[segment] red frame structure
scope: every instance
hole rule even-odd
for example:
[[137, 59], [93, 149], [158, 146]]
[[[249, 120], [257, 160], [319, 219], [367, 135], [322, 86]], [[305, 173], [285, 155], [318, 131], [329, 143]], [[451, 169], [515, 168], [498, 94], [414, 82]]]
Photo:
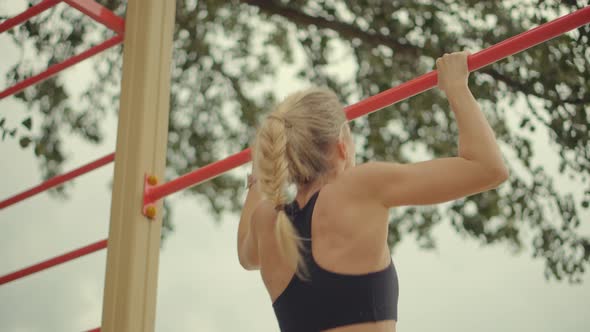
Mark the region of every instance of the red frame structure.
[[42, 192], [64, 183], [76, 177], [101, 167], [114, 161], [114, 153], [105, 156], [66, 173], [54, 177], [44, 182], [25, 191], [10, 197], [4, 200], [0, 201], [0, 210]]
[[20, 24], [50, 8], [56, 5], [63, 0], [45, 0], [36, 5], [32, 6], [22, 13], [12, 18], [7, 19], [0, 24], [0, 33], [4, 32], [10, 29], [15, 26]]
[[94, 55], [119, 44], [123, 41], [123, 36], [117, 35], [99, 44], [94, 46], [87, 50], [60, 63], [51, 66], [41, 73], [23, 80], [0, 92], [0, 100], [17, 93], [28, 87], [50, 78], [61, 71], [78, 63]]
[[[117, 33], [117, 35], [93, 47], [60, 63], [51, 66], [44, 71], [36, 75], [23, 80], [11, 86], [0, 92], [0, 100], [17, 93], [30, 86], [38, 83], [55, 75], [61, 71], [70, 67], [84, 60], [123, 42], [124, 28], [124, 19], [116, 15], [111, 11], [92, 0], [45, 0], [31, 7], [15, 17], [6, 20], [0, 23], [0, 33], [4, 32], [18, 25], [52, 7], [62, 2], [64, 2], [83, 13]], [[0, 201], [0, 210], [72, 179], [111, 162], [114, 160], [114, 152], [108, 156], [104, 157], [79, 168], [61, 175], [54, 177], [30, 189]]]
[[[17, 83], [0, 92], [0, 100], [17, 93], [28, 87], [47, 79], [72, 66], [84, 60], [123, 42], [125, 27], [125, 20], [93, 0], [44, 0], [36, 5], [32, 6], [20, 14], [0, 23], [0, 33], [4, 32], [53, 7], [63, 1], [116, 33], [116, 35], [93, 47], [60, 63], [51, 66], [42, 72]], [[33, 188], [4, 200], [0, 202], [0, 209], [9, 206], [36, 194], [42, 192], [109, 163], [114, 160], [114, 152], [108, 155], [67, 173], [54, 177]], [[94, 252], [106, 248], [107, 240], [105, 239], [62, 255], [0, 277], [0, 285], [4, 284], [9, 282]], [[90, 331], [100, 331], [99, 327]]]
[[0, 100], [19, 92], [28, 87], [51, 77], [63, 70], [105, 50], [122, 43], [124, 31], [124, 20], [99, 4], [91, 0], [45, 0], [31, 7], [22, 13], [13, 18], [6, 20], [0, 24], [0, 33], [1, 33], [21, 23], [62, 2], [62, 1], [73, 7], [117, 33], [117, 35], [85, 51], [62, 62], [49, 67], [44, 71], [36, 75], [26, 79], [11, 86], [0, 92]]
[[[62, 70], [122, 42], [124, 30], [124, 20], [92, 0], [45, 0], [13, 18], [0, 23], [0, 33], [15, 26], [63, 1], [117, 33], [117, 35], [98, 45], [57, 65], [52, 66], [43, 72], [16, 84], [0, 93], [0, 99], [7, 97], [31, 85], [53, 76]], [[473, 71], [539, 44], [590, 22], [590, 6], [588, 6], [510, 38], [470, 56], [468, 60], [469, 71]], [[179, 191], [209, 180], [250, 161], [250, 148], [221, 160], [210, 164], [161, 185], [155, 185], [156, 180], [147, 176], [144, 192], [144, 211], [160, 199]], [[349, 120], [366, 115], [430, 89], [437, 85], [437, 71], [433, 71], [347, 107], [345, 111]], [[60, 175], [26, 191], [0, 202], [1, 209], [112, 162], [115, 157], [112, 153], [67, 173]], [[4, 284], [105, 248], [107, 244], [106, 239], [0, 277], [0, 285]], [[91, 331], [99, 331], [98, 328]]]
[[118, 16], [106, 8], [92, 0], [62, 0], [65, 2], [96, 21], [104, 25], [113, 31], [122, 36], [124, 33], [125, 22], [124, 19]]
[[5, 284], [32, 274], [49, 268], [75, 259], [97, 251], [107, 247], [107, 240], [105, 239], [61, 255], [36, 264], [0, 277], [0, 285]]

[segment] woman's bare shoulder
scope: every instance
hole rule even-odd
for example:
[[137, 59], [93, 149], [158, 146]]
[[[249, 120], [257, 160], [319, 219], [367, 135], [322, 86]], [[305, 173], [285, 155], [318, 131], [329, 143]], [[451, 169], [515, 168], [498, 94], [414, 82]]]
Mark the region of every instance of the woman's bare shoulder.
[[356, 193], [362, 196], [365, 196], [373, 190], [372, 186], [374, 186], [374, 179], [379, 177], [379, 173], [382, 172], [383, 164], [382, 162], [373, 162], [371, 161], [351, 167], [343, 172], [335, 183], [336, 187], [347, 192]]
[[330, 186], [330, 195], [340, 197], [339, 201], [344, 202], [348, 201], [353, 202], [356, 204], [370, 204], [377, 203], [374, 193], [376, 184], [375, 178], [378, 178], [379, 166], [374, 162], [367, 162], [350, 168], [341, 173], [336, 180]]

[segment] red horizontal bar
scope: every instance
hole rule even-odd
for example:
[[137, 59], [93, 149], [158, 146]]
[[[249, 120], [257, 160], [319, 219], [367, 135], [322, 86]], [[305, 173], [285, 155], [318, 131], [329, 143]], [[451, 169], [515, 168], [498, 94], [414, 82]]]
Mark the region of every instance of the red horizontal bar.
[[36, 5], [30, 7], [26, 10], [20, 14], [12, 18], [7, 19], [0, 24], [0, 33], [4, 32], [10, 29], [15, 26], [20, 24], [48, 9], [56, 5], [63, 0], [45, 0]]
[[[522, 51], [590, 22], [590, 6], [584, 8], [522, 33], [474, 54], [469, 56], [468, 61], [469, 70], [473, 71], [502, 59], [508, 56]], [[236, 167], [243, 165], [251, 160], [250, 150], [246, 149], [223, 160], [212, 163], [161, 185], [147, 188], [144, 200], [146, 204], [152, 203], [168, 195], [211, 179]], [[349, 120], [374, 112], [437, 86], [438, 78], [435, 70], [421, 76], [349, 106], [345, 110]]]
[[90, 330], [86, 331], [88, 332], [100, 332], [100, 327]]
[[32, 274], [55, 266], [75, 259], [88, 254], [98, 251], [107, 247], [107, 240], [105, 239], [67, 253], [45, 261], [6, 275], [0, 277], [0, 285], [2, 285], [27, 276]]
[[144, 206], [154, 202], [162, 197], [166, 196], [191, 186], [197, 185], [201, 183], [212, 179], [230, 170], [246, 163], [250, 161], [250, 149], [248, 148], [225, 159], [212, 163], [164, 184], [146, 189], [146, 194], [144, 200]]
[[[468, 57], [468, 67], [471, 72], [495, 62], [539, 44], [590, 22], [590, 6], [583, 8], [505, 40], [478, 52]], [[347, 108], [347, 118], [354, 119], [363, 116], [430, 89], [437, 85], [438, 81], [437, 71], [435, 70], [428, 73], [352, 105]]]
[[8, 198], [0, 202], [0, 210], [37, 194], [59, 185], [81, 175], [103, 166], [113, 161], [114, 159], [114, 152], [108, 155], [61, 175], [56, 176], [34, 187], [23, 192]]
[[124, 19], [118, 16], [108, 9], [104, 7], [96, 2], [91, 0], [63, 0], [68, 4], [98, 22], [101, 23], [118, 34], [123, 35], [124, 33]]
[[53, 65], [43, 72], [35, 76], [26, 79], [17, 83], [13, 86], [8, 88], [0, 93], [0, 100], [6, 97], [16, 93], [32, 85], [40, 82], [51, 77], [61, 71], [86, 59], [100, 52], [117, 45], [123, 41], [123, 36], [117, 35], [93, 47], [58, 64]]

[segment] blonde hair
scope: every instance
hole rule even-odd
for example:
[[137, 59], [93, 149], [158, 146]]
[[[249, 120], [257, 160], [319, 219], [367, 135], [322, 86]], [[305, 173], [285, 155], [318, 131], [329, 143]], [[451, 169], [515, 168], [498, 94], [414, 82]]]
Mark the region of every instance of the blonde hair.
[[286, 190], [289, 184], [306, 185], [314, 182], [331, 169], [330, 150], [340, 137], [343, 126], [347, 121], [342, 105], [334, 92], [326, 88], [312, 88], [289, 95], [265, 118], [257, 132], [254, 148], [253, 160], [259, 189], [266, 198], [272, 201], [278, 212], [275, 228], [275, 235], [281, 254], [288, 264], [294, 268], [300, 277], [306, 277], [307, 271], [301, 252], [303, 248], [301, 240], [284, 209], [287, 199]]

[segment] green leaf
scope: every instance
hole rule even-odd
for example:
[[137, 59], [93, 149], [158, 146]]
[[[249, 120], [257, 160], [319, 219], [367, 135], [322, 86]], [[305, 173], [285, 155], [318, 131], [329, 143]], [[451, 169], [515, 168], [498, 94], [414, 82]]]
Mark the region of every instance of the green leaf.
[[35, 146], [34, 151], [35, 156], [39, 157], [39, 156], [43, 154], [44, 150], [43, 152], [43, 146], [39, 143], [38, 142]]
[[26, 148], [31, 142], [32, 141], [30, 137], [25, 136], [20, 139], [19, 143], [22, 148]]
[[30, 116], [29, 118], [25, 119], [22, 123], [22, 125], [28, 129], [29, 130], [31, 130], [32, 126], [32, 120]]

